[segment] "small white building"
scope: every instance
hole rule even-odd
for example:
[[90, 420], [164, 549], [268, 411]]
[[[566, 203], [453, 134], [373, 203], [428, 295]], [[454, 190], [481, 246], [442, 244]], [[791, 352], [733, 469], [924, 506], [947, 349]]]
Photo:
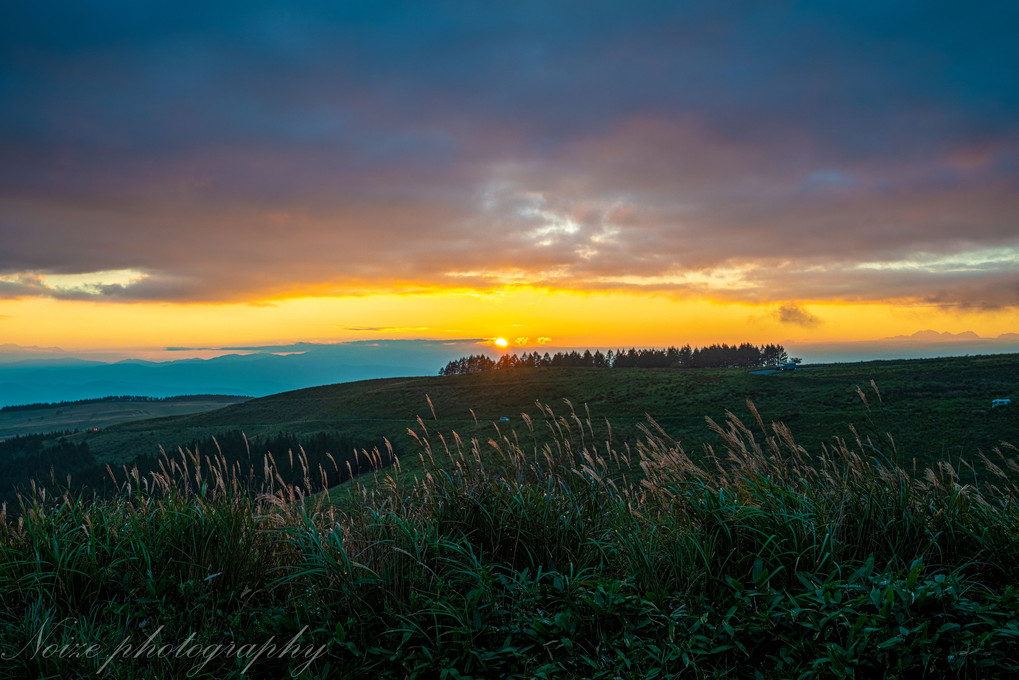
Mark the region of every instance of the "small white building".
[[1002, 398], [998, 399], [992, 399], [992, 408], [1010, 405], [1012, 401], [1010, 398]]

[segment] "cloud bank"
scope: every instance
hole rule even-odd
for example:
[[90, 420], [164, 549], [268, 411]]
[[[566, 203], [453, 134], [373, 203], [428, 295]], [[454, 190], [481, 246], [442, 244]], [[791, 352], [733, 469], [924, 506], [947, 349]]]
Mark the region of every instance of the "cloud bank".
[[[218, 301], [524, 284], [586, 290], [634, 289], [744, 301], [887, 300], [966, 308], [1002, 308], [1019, 303], [1019, 47], [1011, 29], [1019, 20], [1016, 3], [989, 2], [978, 12], [954, 3], [829, 5], [731, 9], [712, 3], [605, 3], [595, 11], [569, 3], [477, 3], [303, 6], [286, 3], [148, 3], [125, 10], [69, 3], [8, 3], [0, 12], [0, 298], [43, 296], [67, 299]], [[816, 324], [792, 308], [784, 323]]]

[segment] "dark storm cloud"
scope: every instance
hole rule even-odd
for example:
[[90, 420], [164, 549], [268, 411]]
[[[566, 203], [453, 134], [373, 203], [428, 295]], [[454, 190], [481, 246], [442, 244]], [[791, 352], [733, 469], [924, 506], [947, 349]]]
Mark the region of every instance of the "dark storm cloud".
[[781, 323], [799, 325], [805, 327], [812, 327], [817, 325], [822, 322], [819, 318], [803, 308], [793, 304], [779, 306], [778, 313], [778, 319]]
[[[295, 294], [360, 293], [378, 288], [414, 290], [434, 285], [496, 285], [512, 281], [582, 288], [649, 287], [750, 299], [922, 299], [935, 304], [1001, 306], [1019, 303], [1015, 282], [1019, 193], [1019, 46], [1012, 33], [1019, 6], [1001, 1], [972, 9], [955, 3], [813, 3], [809, 7], [691, 3], [319, 3], [7, 3], [0, 13], [0, 297], [44, 295], [117, 299], [220, 300]], [[134, 269], [147, 277], [134, 283], [56, 292], [41, 276]], [[963, 272], [914, 265], [938, 257], [969, 260], [991, 249], [1004, 254]], [[739, 271], [740, 282], [723, 289], [705, 281], [718, 271]]]

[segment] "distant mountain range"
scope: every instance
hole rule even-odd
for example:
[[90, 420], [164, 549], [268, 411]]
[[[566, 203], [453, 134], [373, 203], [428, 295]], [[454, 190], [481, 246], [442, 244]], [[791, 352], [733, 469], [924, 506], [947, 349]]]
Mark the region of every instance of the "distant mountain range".
[[964, 331], [960, 333], [940, 332], [929, 329], [918, 331], [910, 335], [898, 335], [885, 338], [885, 340], [900, 341], [943, 342], [966, 341], [978, 341], [982, 340], [992, 342], [998, 341], [1009, 342], [1019, 341], [1019, 333], [1005, 333], [993, 338], [983, 337], [972, 331]]
[[6, 349], [6, 360], [0, 360], [0, 406], [19, 404], [85, 399], [113, 395], [132, 395], [160, 397], [188, 394], [228, 394], [260, 396], [312, 386], [372, 378], [433, 375], [448, 361], [476, 349], [472, 342], [446, 343], [435, 341], [393, 340], [373, 342], [356, 342], [326, 345], [306, 343], [282, 347], [234, 348], [247, 354], [230, 354], [210, 359], [188, 359], [160, 362], [131, 359], [112, 362], [83, 359], [68, 355], [57, 348], [26, 348], [0, 345], [0, 350]]
[[850, 362], [876, 359], [927, 358], [982, 354], [1019, 353], [1019, 333], [1011, 332], [1001, 334], [993, 338], [983, 337], [972, 331], [966, 331], [958, 333], [941, 332], [927, 329], [908, 335], [898, 335], [871, 341], [814, 343], [789, 341], [783, 343], [791, 354], [802, 357], [807, 363]]

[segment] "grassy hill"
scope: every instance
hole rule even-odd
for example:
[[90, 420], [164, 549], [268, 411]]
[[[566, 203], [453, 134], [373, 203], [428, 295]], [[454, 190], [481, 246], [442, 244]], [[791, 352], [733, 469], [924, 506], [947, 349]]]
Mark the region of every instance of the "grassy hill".
[[190, 414], [220, 408], [243, 401], [246, 397], [214, 395], [202, 395], [191, 397], [177, 397], [167, 400], [138, 399], [95, 400], [55, 404], [42, 404], [14, 409], [0, 410], [0, 440], [22, 435], [88, 430], [94, 428], [104, 429], [110, 426], [132, 421]]
[[[50, 444], [32, 438], [40, 456], [69, 461], [137, 450], [142, 435], [152, 442], [218, 432], [224, 450], [243, 450], [242, 427], [276, 454], [272, 461], [170, 454], [162, 468], [118, 473], [119, 490], [108, 495], [34, 493], [16, 519], [0, 511], [0, 635], [4, 677], [339, 678], [723, 678], [755, 680], [850, 677], [1019, 678], [1019, 587], [1014, 566], [1019, 540], [1019, 449], [1009, 446], [971, 470], [956, 461], [1016, 436], [1016, 407], [989, 408], [991, 399], [1015, 395], [1018, 356], [834, 366], [762, 376], [739, 371], [541, 370], [447, 378], [372, 381], [292, 392], [198, 415], [127, 424]], [[300, 431], [309, 451], [342, 441], [322, 434], [345, 429], [344, 447], [387, 433], [405, 454], [418, 447], [398, 431], [411, 423], [430, 455], [405, 455], [399, 466], [340, 488], [329, 504], [312, 479], [288, 477], [293, 438], [258, 439], [279, 429]], [[150, 636], [167, 655], [117, 652]], [[284, 639], [301, 644], [301, 656], [261, 652]], [[889, 466], [878, 450], [893, 451], [884, 432], [893, 434], [904, 467]], [[684, 446], [655, 428], [637, 431], [647, 410]], [[953, 461], [911, 471], [909, 463], [948, 455]], [[603, 416], [616, 423], [611, 446], [603, 445]], [[790, 421], [798, 446], [784, 430], [762, 421]], [[559, 418], [534, 405], [535, 398], [554, 405]], [[762, 423], [746, 407], [746, 397], [758, 402]], [[712, 443], [715, 456], [700, 456], [699, 442]], [[23, 653], [50, 643], [59, 652]], [[99, 654], [74, 653], [93, 643]]]
[[[99, 461], [126, 462], [141, 453], [152, 453], [231, 430], [239, 430], [254, 438], [284, 431], [303, 436], [325, 432], [341, 434], [366, 448], [380, 445], [384, 436], [404, 451], [415, 446], [405, 432], [419, 416], [431, 422], [430, 398], [439, 427], [468, 436], [491, 433], [490, 423], [508, 416], [501, 429], [521, 427], [520, 413], [537, 415], [536, 400], [562, 413], [568, 410], [562, 400], [567, 398], [581, 412], [585, 403], [595, 423], [610, 421], [618, 441], [632, 436], [648, 414], [689, 450], [713, 441], [704, 417], [723, 420], [727, 410], [746, 420], [752, 419], [745, 401], [753, 401], [765, 422], [786, 422], [802, 445], [813, 449], [837, 436], [851, 437], [850, 425], [881, 440], [889, 431], [904, 462], [916, 457], [921, 462], [975, 456], [978, 451], [989, 451], [1002, 440], [1019, 442], [1019, 421], [1014, 408], [990, 409], [992, 398], [1019, 397], [1019, 354], [967, 358], [885, 361], [802, 368], [763, 376], [740, 369], [612, 369], [542, 368], [496, 371], [466, 376], [382, 379], [332, 385], [282, 393], [203, 413], [127, 423], [74, 438], [86, 442]], [[865, 405], [856, 388], [862, 390], [869, 402]]]
[[[420, 416], [430, 428], [485, 442], [498, 433], [532, 437], [520, 414], [542, 421], [549, 418], [535, 403], [547, 404], [558, 416], [569, 415], [571, 406], [594, 426], [587, 434], [603, 442], [611, 431], [614, 445], [636, 441], [649, 415], [695, 459], [709, 446], [720, 447], [722, 438], [706, 425], [706, 417], [722, 423], [730, 411], [749, 425], [755, 421], [746, 403], [753, 401], [768, 431], [771, 422], [784, 422], [805, 449], [818, 454], [838, 437], [872, 442], [872, 451], [904, 467], [924, 467], [946, 459], [959, 469], [961, 460], [974, 461], [1003, 442], [1019, 442], [1017, 406], [991, 409], [991, 399], [1019, 396], [1019, 354], [963, 358], [887, 361], [808, 367], [765, 375], [741, 369], [633, 369], [539, 368], [489, 372], [471, 375], [381, 379], [339, 384], [287, 392], [198, 413], [136, 420], [76, 434], [23, 437], [0, 442], [0, 467], [6, 474], [0, 500], [14, 503], [14, 490], [25, 490], [35, 478], [71, 479], [74, 486], [106, 488], [106, 467], [139, 464], [143, 472], [154, 469], [160, 448], [173, 453], [181, 446], [208, 455], [220, 447], [231, 461], [258, 468], [266, 451], [280, 457], [305, 448], [312, 473], [321, 467], [333, 470], [324, 484], [334, 485], [346, 478], [348, 461], [356, 472], [372, 468], [355, 451], [392, 448], [412, 472], [419, 463], [417, 442], [407, 433]], [[101, 422], [98, 413], [114, 404], [48, 408], [48, 425]], [[122, 404], [119, 417], [137, 417], [141, 412], [164, 413], [177, 406], [169, 403]], [[550, 433], [539, 421], [538, 435]]]

